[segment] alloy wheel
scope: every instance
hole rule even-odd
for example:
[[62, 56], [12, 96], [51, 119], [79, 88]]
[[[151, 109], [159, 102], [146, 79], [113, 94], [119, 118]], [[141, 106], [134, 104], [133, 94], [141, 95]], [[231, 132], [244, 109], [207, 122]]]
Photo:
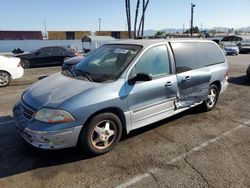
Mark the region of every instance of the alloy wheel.
[[7, 73], [3, 72], [0, 72], [0, 87], [2, 87], [8, 85], [10, 81], [10, 77]]
[[114, 122], [110, 120], [104, 120], [97, 124], [92, 133], [91, 137], [91, 141], [93, 146], [98, 149], [105, 149], [111, 145], [114, 141], [116, 137], [117, 132], [117, 128]]

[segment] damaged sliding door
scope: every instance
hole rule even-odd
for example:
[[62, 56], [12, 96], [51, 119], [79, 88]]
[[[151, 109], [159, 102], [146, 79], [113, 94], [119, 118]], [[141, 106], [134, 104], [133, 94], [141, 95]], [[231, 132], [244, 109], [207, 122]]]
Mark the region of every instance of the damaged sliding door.
[[206, 100], [209, 88], [209, 82], [211, 78], [211, 74], [209, 70], [206, 68], [201, 68], [203, 69], [198, 69], [178, 74], [177, 75], [178, 91], [177, 95], [178, 99], [176, 103], [177, 108], [187, 107], [196, 103], [202, 102], [202, 101]]
[[170, 44], [172, 48], [175, 59], [176, 71], [177, 81], [178, 87], [176, 107], [179, 108], [187, 107], [194, 104], [204, 101], [207, 97], [209, 87], [209, 83], [211, 78], [211, 73], [209, 69], [205, 66], [204, 51], [204, 44], [200, 42], [191, 41], [181, 42], [171, 42]]

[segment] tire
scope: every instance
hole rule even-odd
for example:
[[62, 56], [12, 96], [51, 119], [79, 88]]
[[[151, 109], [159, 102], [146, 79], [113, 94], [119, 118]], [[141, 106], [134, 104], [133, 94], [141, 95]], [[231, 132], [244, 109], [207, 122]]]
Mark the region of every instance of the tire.
[[115, 114], [111, 113], [103, 113], [97, 115], [90, 120], [89, 124], [85, 125], [84, 126], [80, 134], [78, 142], [85, 152], [95, 155], [99, 155], [111, 151], [114, 147], [119, 141], [121, 137], [122, 133], [122, 124], [120, 120]]
[[213, 109], [214, 109], [214, 108], [216, 105], [218, 100], [219, 94], [219, 90], [217, 86], [213, 84], [209, 86], [209, 90], [207, 100], [203, 101], [202, 106], [204, 111], [209, 111]]
[[20, 61], [22, 67], [25, 69], [30, 68], [30, 61], [26, 59], [21, 59], [21, 63]]
[[8, 73], [4, 71], [0, 71], [0, 87], [4, 87], [8, 85], [9, 85], [10, 81], [11, 81], [11, 77], [10, 77], [9, 73]]

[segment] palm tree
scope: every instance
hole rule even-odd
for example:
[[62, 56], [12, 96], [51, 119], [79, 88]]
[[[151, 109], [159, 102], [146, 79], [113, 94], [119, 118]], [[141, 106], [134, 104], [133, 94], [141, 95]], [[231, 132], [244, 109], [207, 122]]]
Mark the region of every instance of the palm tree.
[[[142, 14], [141, 16], [138, 31], [137, 28], [137, 24], [138, 16], [139, 12], [140, 0], [137, 0], [137, 3], [135, 15], [134, 32], [134, 38], [135, 38], [141, 34], [142, 37], [144, 33], [144, 29], [145, 13], [149, 3], [149, 0], [142, 0], [143, 4], [142, 9]], [[128, 37], [131, 38], [131, 21], [130, 0], [125, 0], [126, 16], [127, 20], [128, 32]], [[136, 36], [136, 32], [137, 30], [137, 34]]]
[[148, 6], [149, 2], [149, 0], [147, 0], [147, 2], [144, 1], [146, 0], [143, 0], [143, 9], [141, 18], [138, 31], [137, 35], [140, 35], [140, 30], [141, 32], [141, 36], [145, 35], [144, 34], [144, 28], [145, 16], [146, 10]]
[[125, 0], [126, 12], [127, 21], [128, 29], [128, 37], [131, 38], [131, 21], [130, 6], [130, 0]]
[[134, 28], [134, 38], [138, 37], [137, 36], [136, 34], [137, 24], [137, 20], [139, 11], [140, 1], [141, 0], [137, 0], [137, 4], [135, 13], [135, 17]]

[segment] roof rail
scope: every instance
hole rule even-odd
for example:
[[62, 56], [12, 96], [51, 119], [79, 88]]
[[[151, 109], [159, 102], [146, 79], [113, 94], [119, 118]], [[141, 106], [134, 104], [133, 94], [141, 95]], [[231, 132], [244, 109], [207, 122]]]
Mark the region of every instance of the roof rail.
[[171, 37], [168, 36], [138, 36], [138, 37], [134, 39], [166, 39]]

